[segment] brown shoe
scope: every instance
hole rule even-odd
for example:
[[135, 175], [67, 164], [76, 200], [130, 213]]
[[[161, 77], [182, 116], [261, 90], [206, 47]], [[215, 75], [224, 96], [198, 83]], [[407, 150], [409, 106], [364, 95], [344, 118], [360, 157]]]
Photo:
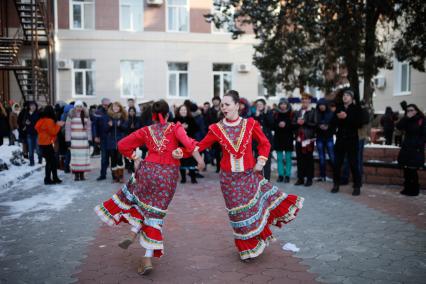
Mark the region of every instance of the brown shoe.
[[138, 269], [138, 274], [141, 275], [148, 275], [153, 269], [152, 262], [150, 257], [144, 257], [141, 264]]
[[119, 247], [123, 249], [127, 249], [136, 239], [137, 235], [136, 234], [132, 232], [129, 236], [122, 240], [118, 245]]

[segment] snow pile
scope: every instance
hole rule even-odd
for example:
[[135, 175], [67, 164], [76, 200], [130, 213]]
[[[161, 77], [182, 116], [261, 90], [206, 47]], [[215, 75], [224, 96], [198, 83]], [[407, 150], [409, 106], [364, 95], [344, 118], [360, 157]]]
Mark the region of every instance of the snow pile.
[[9, 187], [15, 182], [20, 180], [28, 176], [33, 172], [39, 169], [41, 165], [30, 167], [23, 157], [22, 149], [18, 146], [13, 146], [2, 145], [0, 148], [0, 168], [4, 169], [0, 171], [0, 191]]

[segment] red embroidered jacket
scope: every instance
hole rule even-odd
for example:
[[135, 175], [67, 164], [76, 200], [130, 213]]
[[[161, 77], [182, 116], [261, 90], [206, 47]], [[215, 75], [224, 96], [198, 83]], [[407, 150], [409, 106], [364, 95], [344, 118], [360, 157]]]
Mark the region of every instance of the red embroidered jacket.
[[126, 157], [131, 158], [136, 148], [143, 145], [146, 145], [148, 149], [148, 154], [145, 161], [163, 164], [180, 165], [180, 161], [172, 157], [172, 151], [179, 147], [179, 143], [184, 146], [186, 151], [192, 152], [195, 148], [196, 144], [195, 140], [188, 137], [184, 129], [180, 123], [167, 123], [167, 125], [162, 125], [158, 123], [141, 128], [119, 141], [118, 146], [118, 150]]
[[252, 139], [255, 139], [258, 143], [258, 148], [259, 155], [267, 159], [271, 146], [267, 138], [264, 134], [259, 123], [252, 118], [242, 119], [242, 127], [236, 144], [229, 138], [223, 127], [223, 122], [219, 122], [210, 126], [206, 136], [198, 145], [200, 152], [210, 147], [213, 143], [217, 142], [222, 146], [223, 155], [220, 164], [221, 170], [229, 172], [242, 172], [251, 169], [255, 166], [256, 161], [253, 155], [252, 143]]

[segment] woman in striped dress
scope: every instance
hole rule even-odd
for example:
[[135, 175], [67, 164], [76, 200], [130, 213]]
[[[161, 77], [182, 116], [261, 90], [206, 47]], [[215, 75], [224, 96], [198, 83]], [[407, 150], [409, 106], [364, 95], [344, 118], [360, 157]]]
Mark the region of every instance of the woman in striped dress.
[[72, 173], [75, 175], [75, 181], [85, 180], [84, 173], [90, 170], [90, 149], [89, 142], [92, 138], [91, 129], [91, 122], [87, 111], [81, 101], [76, 101], [73, 109], [69, 113], [67, 118], [65, 127], [66, 137], [66, 143], [70, 146], [71, 156], [71, 160], [70, 165]]

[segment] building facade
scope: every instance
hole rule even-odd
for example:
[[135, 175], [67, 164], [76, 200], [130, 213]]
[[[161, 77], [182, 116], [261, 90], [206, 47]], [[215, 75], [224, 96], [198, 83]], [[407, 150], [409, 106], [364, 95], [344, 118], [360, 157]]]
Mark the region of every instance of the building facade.
[[400, 102], [405, 101], [408, 103], [413, 103], [420, 107], [425, 113], [426, 109], [426, 73], [419, 72], [413, 68], [406, 62], [400, 62], [395, 59], [393, 65], [395, 67], [391, 70], [382, 69], [374, 79], [375, 91], [373, 98], [373, 103], [376, 113], [384, 113], [386, 107], [389, 106], [395, 111], [403, 111], [400, 106]]
[[254, 37], [250, 32], [237, 40], [232, 40], [230, 34], [223, 30], [219, 30], [205, 21], [203, 15], [210, 13], [214, 7], [212, 0], [83, 0], [58, 0], [56, 10], [57, 15], [56, 44], [57, 71], [56, 76], [56, 99], [65, 101], [81, 99], [89, 104], [98, 103], [104, 97], [124, 102], [129, 98], [134, 98], [139, 101], [166, 99], [171, 103], [179, 103], [188, 98], [201, 104], [216, 95], [221, 96], [228, 89], [233, 88], [239, 91], [241, 95], [251, 100], [256, 99], [258, 95], [258, 72], [252, 64]]

